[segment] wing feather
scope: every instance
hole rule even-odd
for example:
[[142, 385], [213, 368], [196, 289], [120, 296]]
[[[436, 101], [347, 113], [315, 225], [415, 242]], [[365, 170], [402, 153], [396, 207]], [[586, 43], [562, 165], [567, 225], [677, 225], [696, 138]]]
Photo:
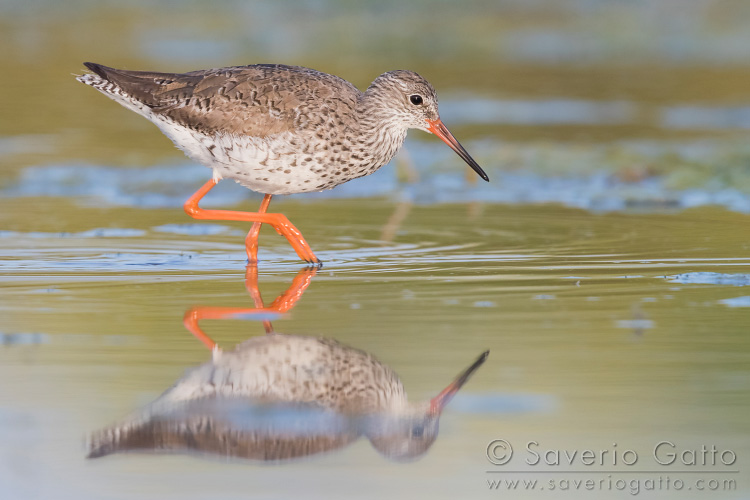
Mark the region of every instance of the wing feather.
[[230, 134], [263, 137], [284, 132], [294, 132], [317, 125], [315, 120], [310, 120], [308, 115], [322, 108], [336, 109], [342, 120], [353, 113], [361, 92], [350, 83], [338, 77], [306, 68], [280, 65], [253, 65], [197, 71], [180, 74], [120, 70], [86, 62], [87, 67], [103, 78], [115, 84], [130, 96], [151, 108], [154, 113], [162, 115], [182, 125], [209, 135]]

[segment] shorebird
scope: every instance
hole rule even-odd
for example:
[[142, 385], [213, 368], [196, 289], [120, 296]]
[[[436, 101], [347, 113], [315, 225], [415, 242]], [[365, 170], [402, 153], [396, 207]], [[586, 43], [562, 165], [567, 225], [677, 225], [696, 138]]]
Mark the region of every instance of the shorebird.
[[404, 387], [395, 372], [368, 353], [339, 343], [331, 339], [273, 333], [245, 341], [229, 353], [214, 347], [212, 361], [189, 371], [169, 389], [147, 407], [116, 424], [93, 433], [88, 442], [88, 458], [94, 458], [127, 451], [193, 452], [270, 461], [282, 461], [341, 448], [365, 436], [379, 453], [392, 460], [408, 460], [423, 455], [437, 438], [441, 412], [456, 393], [487, 358], [488, 352], [482, 354], [449, 385], [431, 400], [415, 404], [408, 402]]
[[[212, 178], [187, 200], [183, 207], [188, 214], [197, 219], [248, 221], [254, 223], [246, 238], [248, 262], [257, 262], [258, 236], [262, 223], [268, 224], [287, 239], [301, 259], [314, 264], [321, 264], [298, 230], [283, 214], [266, 213], [272, 196], [327, 190], [353, 179], [373, 173], [392, 159], [403, 144], [408, 129], [415, 128], [437, 135], [487, 182], [488, 176], [451, 133], [439, 118], [437, 94], [431, 84], [415, 72], [403, 70], [386, 72], [375, 79], [364, 92], [339, 77], [303, 67], [269, 64], [263, 64], [194, 71], [180, 74], [122, 70], [88, 62], [84, 66], [94, 73], [78, 76], [77, 80], [98, 90], [127, 108], [149, 119], [189, 157], [213, 170]], [[201, 209], [198, 202], [223, 178], [231, 179], [252, 190], [265, 195], [257, 213]]]

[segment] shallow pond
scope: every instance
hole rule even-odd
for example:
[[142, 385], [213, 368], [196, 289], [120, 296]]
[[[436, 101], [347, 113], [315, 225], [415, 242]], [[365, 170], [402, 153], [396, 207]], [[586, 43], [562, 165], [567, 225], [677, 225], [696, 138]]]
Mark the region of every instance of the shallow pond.
[[[749, 9], [739, 0], [676, 2], [519, 1], [418, 2], [195, 2], [180, 10], [171, 2], [76, 2], [0, 2], [0, 70], [0, 418], [0, 498], [272, 498], [495, 497], [507, 494], [539, 498], [748, 498], [750, 447], [750, 172]], [[439, 89], [441, 117], [491, 177], [491, 183], [479, 182], [458, 157], [432, 137], [412, 132], [396, 161], [372, 175], [319, 194], [275, 198], [271, 208], [290, 217], [325, 264], [320, 270], [304, 267], [284, 239], [265, 227], [260, 236], [260, 266], [246, 269], [243, 224], [191, 220], [180, 207], [210, 172], [186, 160], [152, 125], [72, 79], [85, 59], [131, 69], [182, 71], [221, 65], [273, 62], [305, 65], [340, 75], [362, 88], [381, 72], [400, 67], [418, 70]], [[433, 445], [409, 449], [413, 459], [401, 461], [381, 438], [404, 422], [381, 415], [257, 406], [229, 398], [214, 405], [170, 406], [157, 399], [189, 370], [212, 365], [244, 341], [261, 342], [270, 328], [298, 342], [338, 343], [353, 357], [369, 354], [397, 373], [411, 401], [429, 401], [486, 350], [489, 356], [444, 409]], [[253, 211], [260, 198], [225, 181], [206, 200], [205, 206]], [[434, 421], [409, 428], [408, 445], [434, 438]]]
[[[4, 318], [0, 370], [4, 386], [2, 426], [5, 483], [20, 497], [50, 496], [52, 487], [80, 495], [127, 497], [138, 492], [198, 499], [214, 493], [218, 481], [226, 498], [242, 497], [245, 490], [302, 494], [314, 487], [335, 493], [377, 497], [406, 490], [440, 492], [447, 497], [486, 490], [497, 469], [485, 456], [489, 442], [501, 438], [513, 444], [518, 458], [514, 471], [528, 469], [526, 443], [536, 441], [543, 450], [631, 450], [639, 454], [639, 468], [690, 481], [697, 475], [670, 471], [695, 469], [720, 471], [704, 479], [741, 479], [725, 472], [726, 466], [668, 467], [653, 463], [652, 450], [662, 440], [691, 451], [704, 445], [746, 456], [750, 342], [747, 335], [750, 278], [745, 234], [735, 228], [745, 217], [715, 208], [651, 215], [593, 214], [569, 208], [472, 204], [421, 206], [373, 200], [366, 203], [343, 200], [279, 203], [279, 207], [302, 226], [325, 265], [316, 272], [299, 265], [283, 239], [271, 231], [261, 233], [261, 262], [255, 282], [267, 306], [303, 276], [310, 281], [289, 311], [260, 313], [247, 290], [242, 239], [237, 227], [187, 223], [177, 210], [132, 210], [79, 208], [64, 200], [43, 198], [3, 201], [25, 212], [65, 213], [64, 220], [85, 222], [94, 231], [71, 224], [65, 234], [52, 233], [41, 223], [38, 232], [12, 232], [0, 238], [4, 278], [0, 296]], [[210, 351], [183, 327], [183, 315], [194, 307], [237, 307], [229, 319], [201, 321], [202, 329], [226, 350], [251, 337], [264, 335], [263, 320], [272, 320], [276, 332], [330, 338], [371, 353], [396, 371], [413, 401], [432, 397], [479, 354], [488, 348], [491, 356], [445, 410], [436, 442], [418, 462], [403, 464], [384, 459], [364, 438], [338, 451], [271, 468], [188, 456], [124, 455], [86, 460], [85, 437], [149, 403], [190, 368], [210, 360]], [[546, 465], [530, 476], [544, 482], [567, 477], [553, 474], [561, 468], [591, 470], [578, 464], [574, 467]], [[596, 468], [582, 479], [604, 477]], [[654, 474], [627, 475], [644, 481]]]

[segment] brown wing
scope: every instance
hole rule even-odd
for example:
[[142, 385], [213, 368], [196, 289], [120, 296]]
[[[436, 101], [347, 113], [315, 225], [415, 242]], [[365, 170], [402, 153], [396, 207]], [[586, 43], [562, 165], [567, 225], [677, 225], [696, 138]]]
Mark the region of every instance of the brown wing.
[[151, 108], [155, 113], [163, 115], [186, 127], [211, 135], [218, 133], [240, 134], [257, 137], [314, 127], [316, 123], [311, 118], [317, 110], [328, 108], [342, 115], [352, 113], [361, 94], [352, 84], [338, 77], [302, 67], [278, 65], [253, 65], [196, 71], [182, 74], [120, 70], [92, 63], [84, 63], [88, 68], [103, 78], [115, 84], [130, 96]]

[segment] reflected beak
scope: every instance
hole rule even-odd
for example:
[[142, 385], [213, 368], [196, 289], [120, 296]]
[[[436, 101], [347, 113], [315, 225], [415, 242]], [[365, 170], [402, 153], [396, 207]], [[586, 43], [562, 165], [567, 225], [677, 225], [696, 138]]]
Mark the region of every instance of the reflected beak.
[[439, 118], [435, 120], [426, 120], [428, 125], [428, 130], [437, 136], [442, 140], [450, 147], [483, 179], [489, 182], [489, 177], [478, 164], [460, 144]]
[[489, 351], [484, 351], [473, 364], [466, 369], [449, 385], [439, 394], [430, 401], [430, 413], [434, 415], [438, 415], [442, 412], [444, 408], [457, 392], [469, 379], [472, 375], [485, 361], [489, 355]]

